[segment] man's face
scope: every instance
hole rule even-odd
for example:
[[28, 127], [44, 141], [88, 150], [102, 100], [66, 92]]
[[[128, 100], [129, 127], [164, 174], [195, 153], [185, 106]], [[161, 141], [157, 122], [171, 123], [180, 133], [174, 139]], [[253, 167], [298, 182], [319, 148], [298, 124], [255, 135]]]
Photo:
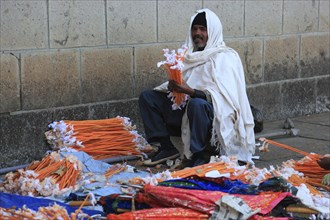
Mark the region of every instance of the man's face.
[[204, 50], [205, 47], [207, 43], [208, 37], [207, 28], [201, 25], [193, 25], [193, 26], [191, 30], [191, 34], [193, 41], [195, 50], [201, 51]]

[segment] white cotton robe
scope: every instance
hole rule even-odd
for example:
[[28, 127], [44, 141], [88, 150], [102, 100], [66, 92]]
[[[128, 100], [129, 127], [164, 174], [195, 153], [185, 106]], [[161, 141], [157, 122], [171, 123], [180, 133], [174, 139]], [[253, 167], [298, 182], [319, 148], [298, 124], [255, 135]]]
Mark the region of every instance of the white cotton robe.
[[[212, 146], [217, 147], [222, 155], [232, 156], [236, 156], [238, 160], [252, 162], [252, 156], [255, 150], [254, 121], [246, 91], [244, 72], [240, 58], [236, 51], [226, 46], [223, 40], [222, 26], [218, 16], [208, 9], [197, 10], [197, 12], [191, 19], [186, 45], [188, 48], [184, 61], [183, 78], [188, 85], [192, 88], [203, 91], [211, 97], [214, 110], [214, 116], [211, 141]], [[207, 45], [203, 51], [193, 52], [193, 41], [191, 35], [191, 25], [196, 15], [204, 11], [206, 15], [208, 38]], [[184, 145], [183, 153], [189, 159], [192, 154], [190, 151], [190, 134], [188, 117], [187, 119], [186, 113], [182, 119], [182, 133], [181, 137]], [[155, 88], [157, 90], [163, 91], [167, 90], [167, 82]]]

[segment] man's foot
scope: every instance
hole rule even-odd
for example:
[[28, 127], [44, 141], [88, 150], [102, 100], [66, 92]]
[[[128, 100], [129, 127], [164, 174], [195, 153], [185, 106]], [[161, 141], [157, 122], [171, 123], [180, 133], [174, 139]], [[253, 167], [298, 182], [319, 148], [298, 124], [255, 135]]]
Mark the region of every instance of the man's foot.
[[172, 171], [177, 170], [181, 170], [187, 168], [193, 167], [193, 162], [195, 162], [191, 159], [188, 159], [184, 157], [185, 158], [181, 159], [180, 163], [172, 167], [171, 168]]
[[172, 148], [170, 149], [166, 149], [158, 151], [151, 159], [152, 160], [146, 160], [144, 163], [144, 165], [151, 166], [159, 164], [167, 161], [168, 160], [172, 160], [178, 157], [179, 157], [179, 153], [177, 149], [176, 148]]
[[194, 161], [193, 166], [194, 167], [203, 165], [208, 163], [209, 162], [205, 160], [200, 158], [196, 158]]
[[153, 150], [151, 152], [147, 153], [149, 159], [150, 158], [151, 158], [159, 152], [160, 148], [160, 144], [158, 143], [150, 143], [150, 147], [151, 146]]
[[239, 160], [237, 161], [240, 167], [241, 166], [246, 166], [247, 164], [247, 162], [245, 161]]
[[209, 162], [203, 158], [199, 158], [195, 156], [195, 158], [193, 155], [192, 159], [182, 158], [184, 159], [182, 159], [180, 164], [172, 168], [174, 170], [179, 170], [187, 168], [190, 168], [206, 164]]

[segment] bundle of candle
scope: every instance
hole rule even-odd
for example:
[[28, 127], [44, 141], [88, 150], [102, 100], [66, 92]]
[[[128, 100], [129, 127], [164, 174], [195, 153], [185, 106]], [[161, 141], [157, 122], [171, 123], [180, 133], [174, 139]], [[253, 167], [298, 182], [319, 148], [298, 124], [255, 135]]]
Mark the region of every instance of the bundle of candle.
[[311, 185], [320, 187], [321, 186], [323, 187], [321, 183], [324, 176], [330, 172], [319, 165], [317, 161], [319, 161], [322, 157], [321, 155], [314, 153], [309, 153], [298, 149], [291, 146], [287, 145], [271, 140], [264, 138], [260, 138], [260, 140], [264, 142], [263, 143], [262, 149], [266, 149], [267, 152], [269, 144], [298, 153], [304, 156], [301, 160], [297, 161], [291, 160], [285, 162], [285, 167], [290, 167], [299, 172], [303, 173], [303, 174], [306, 178], [307, 183], [311, 184]]
[[35, 211], [24, 206], [21, 208], [16, 210], [13, 208], [1, 208], [0, 206], [0, 219], [12, 220], [23, 219], [59, 219], [66, 220], [87, 219], [92, 219], [89, 215], [84, 213], [80, 210], [76, 213], [71, 213], [71, 215], [68, 214], [67, 210], [63, 207], [55, 203], [54, 205], [45, 207], [39, 207], [38, 211]]
[[313, 153], [311, 153], [311, 154], [297, 161], [293, 160], [292, 159], [284, 162], [283, 163], [285, 167], [290, 168], [295, 170], [301, 174], [300, 176], [299, 176], [301, 180], [297, 182], [296, 179], [298, 178], [291, 178], [292, 182], [292, 184], [296, 186], [297, 185], [302, 181], [313, 194], [318, 194], [313, 190], [311, 186], [322, 188], [328, 191], [330, 191], [330, 187], [323, 184], [322, 185], [322, 180], [325, 175], [329, 173], [329, 170], [326, 170], [318, 165], [317, 160], [318, 160], [322, 157], [321, 156]]
[[311, 153], [300, 160], [295, 162], [294, 165], [294, 169], [300, 172], [304, 173], [305, 176], [309, 178], [309, 182], [315, 185], [321, 184], [324, 176], [329, 173], [329, 170], [327, 170], [321, 167], [320, 166], [317, 161], [321, 159], [321, 155], [315, 154], [316, 153]]
[[[187, 47], [183, 46], [177, 50], [177, 52], [173, 49], [170, 53], [169, 49], [163, 49], [164, 56], [167, 57], [165, 61], [158, 62], [157, 67], [164, 66], [168, 74], [168, 79], [170, 80], [174, 80], [181, 85], [182, 83], [182, 73], [184, 56], [187, 50]], [[183, 93], [171, 92], [170, 91], [169, 96], [173, 102], [172, 109], [179, 109], [182, 107], [184, 107], [189, 96]]]
[[1, 220], [3, 216], [3, 219], [11, 220], [24, 219], [58, 219], [69, 220], [71, 219], [68, 214], [65, 208], [62, 207], [56, 204], [52, 205], [54, 206], [44, 207], [40, 207], [37, 212], [28, 208], [24, 207], [22, 209], [14, 210], [16, 209], [2, 208], [0, 206], [0, 218]]
[[116, 174], [126, 170], [127, 168], [126, 163], [122, 164], [116, 164], [112, 166], [108, 169], [106, 171], [104, 175], [109, 179], [112, 176]]
[[11, 193], [16, 193], [22, 195], [38, 196], [39, 195], [46, 196], [62, 194], [68, 190], [77, 190], [78, 188], [77, 181], [80, 180], [82, 169], [82, 164], [76, 157], [71, 155], [62, 159], [57, 152], [52, 152], [46, 156], [40, 161], [34, 161], [29, 166], [24, 169], [17, 170], [19, 171], [7, 173], [4, 178], [0, 191]]
[[119, 116], [115, 118], [96, 120], [69, 121], [69, 120], [54, 122], [49, 125], [50, 130], [45, 133], [47, 141], [51, 146], [53, 150], [68, 150], [68, 148], [72, 148], [78, 151], [83, 151], [91, 156], [95, 159], [101, 159], [110, 158], [118, 156], [131, 155], [140, 155], [145, 152], [149, 152], [152, 148], [142, 136], [136, 131], [136, 127], [130, 122], [129, 118]]

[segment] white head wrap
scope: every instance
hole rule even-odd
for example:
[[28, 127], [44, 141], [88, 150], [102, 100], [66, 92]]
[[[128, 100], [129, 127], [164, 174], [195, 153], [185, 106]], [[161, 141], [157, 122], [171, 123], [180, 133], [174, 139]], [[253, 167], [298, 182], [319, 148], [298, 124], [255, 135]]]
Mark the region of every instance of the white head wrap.
[[[206, 59], [210, 59], [208, 58], [215, 53], [217, 53], [222, 50], [228, 49], [225, 44], [223, 40], [222, 25], [220, 20], [216, 14], [210, 10], [208, 9], [201, 9], [203, 10], [198, 10], [191, 18], [186, 45], [188, 48], [187, 54], [186, 55], [185, 62], [188, 63], [199, 61]], [[207, 25], [208, 39], [207, 44], [203, 51], [201, 51], [193, 52], [194, 48], [194, 46], [191, 34], [191, 26], [196, 15], [203, 12], [205, 12], [206, 19]], [[189, 66], [187, 64], [186, 68]]]

